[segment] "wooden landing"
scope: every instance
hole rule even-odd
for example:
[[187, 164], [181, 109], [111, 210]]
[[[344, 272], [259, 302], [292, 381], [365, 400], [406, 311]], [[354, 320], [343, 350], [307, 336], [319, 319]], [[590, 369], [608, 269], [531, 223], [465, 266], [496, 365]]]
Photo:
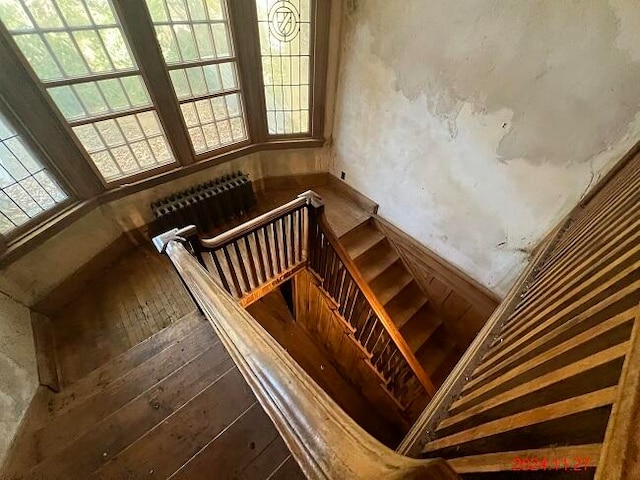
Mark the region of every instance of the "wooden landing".
[[2, 475], [2, 479], [132, 479], [150, 478], [195, 479], [226, 478], [249, 479], [283, 478], [292, 479], [304, 478], [283, 441], [210, 326], [200, 315], [190, 315], [176, 322], [135, 347], [120, 355], [52, 398], [38, 395], [29, 411]]
[[195, 306], [169, 261], [155, 252], [151, 246], [146, 245], [130, 250], [109, 268], [88, 284], [81, 286], [73, 300], [52, 316], [57, 352], [57, 358], [60, 365], [63, 385], [70, 384], [179, 319], [196, 310]]

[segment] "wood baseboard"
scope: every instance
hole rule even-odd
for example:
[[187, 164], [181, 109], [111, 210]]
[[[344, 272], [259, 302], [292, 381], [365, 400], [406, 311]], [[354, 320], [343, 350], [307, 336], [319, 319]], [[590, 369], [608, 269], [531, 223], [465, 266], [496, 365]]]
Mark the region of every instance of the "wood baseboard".
[[299, 187], [305, 189], [313, 189], [314, 187], [323, 186], [328, 183], [327, 172], [323, 172], [321, 173], [317, 173], [298, 175], [293, 175], [269, 177], [259, 179], [253, 182], [255, 191], [258, 192], [268, 190], [289, 189], [293, 187]]
[[62, 385], [59, 364], [57, 360], [56, 347], [54, 331], [52, 322], [50, 318], [36, 311], [31, 311], [31, 321], [35, 346], [38, 375], [40, 384], [49, 388], [55, 392], [59, 392]]
[[327, 174], [327, 184], [332, 188], [336, 190], [346, 197], [350, 199], [365, 210], [373, 214], [376, 214], [378, 210], [378, 204], [358, 191], [347, 183], [328, 173]]

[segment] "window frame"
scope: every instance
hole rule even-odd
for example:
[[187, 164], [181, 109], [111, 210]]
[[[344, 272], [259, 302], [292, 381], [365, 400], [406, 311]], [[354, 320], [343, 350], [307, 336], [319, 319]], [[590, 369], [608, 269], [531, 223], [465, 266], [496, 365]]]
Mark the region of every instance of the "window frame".
[[58, 214], [66, 209], [77, 200], [72, 190], [69, 186], [63, 179], [56, 167], [46, 153], [35, 140], [16, 115], [2, 94], [0, 92], [0, 107], [2, 114], [8, 121], [17, 134], [31, 152], [47, 171], [55, 180], [68, 197], [64, 200], [30, 218], [24, 223], [15, 227], [11, 230], [0, 235], [6, 242], [10, 242], [15, 239], [19, 238], [47, 219]]
[[164, 131], [175, 162], [157, 167], [109, 182], [105, 181], [65, 118], [52, 99], [4, 25], [0, 21], [0, 63], [7, 68], [0, 69], [0, 91], [6, 94], [5, 103], [22, 136], [67, 194], [67, 200], [46, 211], [5, 235], [0, 235], [0, 263], [5, 260], [16, 244], [21, 252], [24, 247], [24, 239], [42, 235], [43, 229], [52, 232], [59, 231], [56, 222], [67, 223], [70, 216], [85, 214], [87, 204], [99, 204], [113, 198], [118, 198], [246, 155], [265, 150], [321, 147], [324, 143], [324, 131], [331, 0], [310, 0], [310, 59], [309, 132], [302, 134], [269, 134], [268, 130], [256, 7], [255, 0], [227, 0], [227, 9], [245, 118], [246, 140], [224, 146], [215, 150], [196, 154], [190, 140], [169, 75], [169, 69], [163, 58], [148, 8], [145, 1], [111, 0], [128, 45]]

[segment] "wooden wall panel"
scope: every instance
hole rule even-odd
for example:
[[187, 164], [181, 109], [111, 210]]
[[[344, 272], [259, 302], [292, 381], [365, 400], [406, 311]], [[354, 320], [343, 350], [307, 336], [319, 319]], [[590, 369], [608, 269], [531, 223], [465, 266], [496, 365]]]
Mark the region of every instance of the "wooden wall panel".
[[379, 229], [385, 233], [422, 290], [428, 297], [434, 308], [443, 319], [447, 330], [454, 335], [459, 345], [464, 349], [470, 344], [500, 302], [497, 296], [396, 227], [377, 215], [373, 218]]
[[345, 323], [335, 311], [336, 305], [323, 293], [318, 284], [316, 277], [307, 270], [303, 270], [294, 276], [294, 306], [296, 321], [327, 350], [329, 358], [333, 359], [335, 368], [347, 379], [353, 383], [373, 405], [377, 407], [378, 412], [385, 420], [394, 425], [405, 433], [420, 411], [403, 412], [381, 386], [382, 380], [366, 362], [366, 353], [357, 346], [349, 337], [350, 332]]

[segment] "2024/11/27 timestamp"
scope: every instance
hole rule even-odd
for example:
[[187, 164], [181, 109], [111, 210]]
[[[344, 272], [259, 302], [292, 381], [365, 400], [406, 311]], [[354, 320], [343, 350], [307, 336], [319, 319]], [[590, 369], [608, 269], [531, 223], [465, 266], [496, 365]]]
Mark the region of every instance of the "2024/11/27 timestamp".
[[560, 457], [556, 458], [538, 457], [514, 457], [512, 460], [512, 471], [533, 471], [546, 470], [569, 471], [583, 471], [591, 467], [591, 459], [587, 457]]

